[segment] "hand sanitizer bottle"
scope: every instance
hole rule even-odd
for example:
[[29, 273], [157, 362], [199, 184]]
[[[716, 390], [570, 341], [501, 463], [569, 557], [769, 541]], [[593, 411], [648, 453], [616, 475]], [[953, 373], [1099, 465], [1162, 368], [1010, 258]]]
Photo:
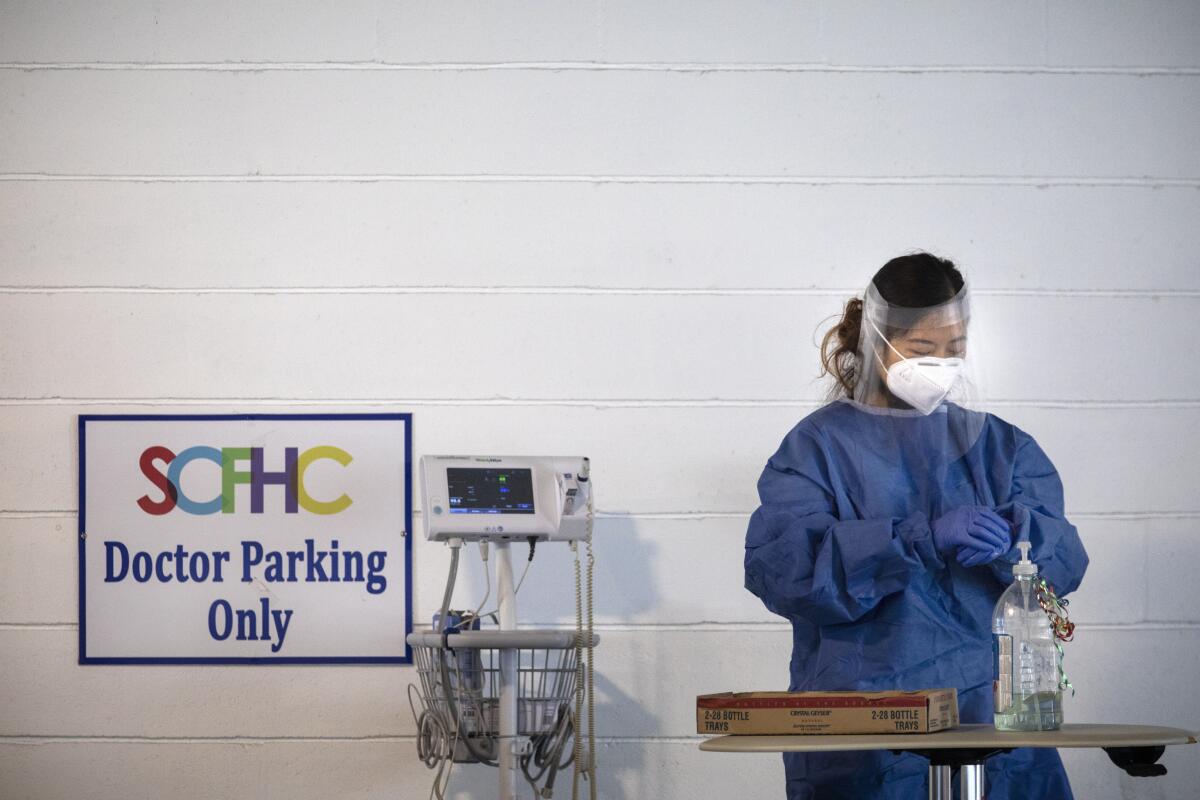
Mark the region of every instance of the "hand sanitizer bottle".
[[1017, 545], [1021, 552], [1021, 561], [1013, 566], [1014, 581], [1000, 597], [993, 614], [994, 708], [994, 724], [997, 730], [1032, 731], [1059, 729], [1062, 723], [1062, 692], [1060, 687], [1054, 633], [1048, 616], [1039, 603], [1036, 579], [1038, 568], [1029, 558], [1030, 542], [1021, 540]]

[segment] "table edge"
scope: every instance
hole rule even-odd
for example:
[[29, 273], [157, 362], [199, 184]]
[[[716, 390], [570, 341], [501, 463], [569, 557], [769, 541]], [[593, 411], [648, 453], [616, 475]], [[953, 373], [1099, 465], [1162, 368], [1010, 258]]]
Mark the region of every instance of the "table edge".
[[[1045, 744], [1029, 740], [1026, 734], [1015, 732], [997, 732], [988, 725], [966, 726], [967, 733], [986, 734], [991, 730], [997, 735], [980, 741], [958, 742], [941, 734], [965, 731], [963, 727], [933, 734], [820, 734], [728, 735], [704, 739], [699, 744], [699, 750], [710, 752], [811, 752], [896, 750], [900, 751], [970, 749], [1008, 746], [1026, 748], [1053, 749], [1081, 749], [1115, 747], [1146, 747], [1197, 744], [1200, 733], [1185, 729], [1161, 726], [1111, 725], [1087, 724], [1087, 732], [1049, 732], [1066, 741], [1057, 741], [1034, 732], [1033, 737], [1048, 739]], [[1115, 731], [1133, 732], [1123, 741], [1118, 737], [1106, 742], [1097, 728], [1112, 727]], [[851, 746], [838, 747], [840, 739], [846, 739]], [[1145, 728], [1142, 738], [1137, 736], [1136, 728]], [[780, 746], [785, 741], [796, 746]], [[876, 739], [864, 743], [863, 738]]]

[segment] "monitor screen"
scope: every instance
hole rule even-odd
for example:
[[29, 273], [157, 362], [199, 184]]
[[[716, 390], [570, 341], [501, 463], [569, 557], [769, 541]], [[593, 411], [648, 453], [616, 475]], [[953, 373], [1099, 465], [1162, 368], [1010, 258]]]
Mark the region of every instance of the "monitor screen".
[[469, 514], [535, 514], [531, 469], [465, 468], [447, 468], [447, 486], [450, 513]]

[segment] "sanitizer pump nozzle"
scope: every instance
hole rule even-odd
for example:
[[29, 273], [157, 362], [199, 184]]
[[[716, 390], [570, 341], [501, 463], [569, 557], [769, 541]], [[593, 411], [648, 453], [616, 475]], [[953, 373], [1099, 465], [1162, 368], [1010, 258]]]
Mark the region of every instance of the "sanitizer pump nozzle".
[[1030, 560], [1029, 555], [1031, 544], [1028, 540], [1017, 542], [1017, 546], [1021, 553], [1021, 559], [1013, 568], [1013, 572], [1014, 576], [1032, 576], [1038, 573], [1038, 566]]

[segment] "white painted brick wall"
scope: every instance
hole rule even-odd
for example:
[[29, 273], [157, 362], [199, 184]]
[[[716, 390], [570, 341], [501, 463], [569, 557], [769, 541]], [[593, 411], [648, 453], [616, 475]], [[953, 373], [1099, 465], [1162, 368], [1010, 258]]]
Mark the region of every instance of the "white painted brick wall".
[[[819, 402], [813, 330], [889, 256], [919, 246], [956, 258], [973, 280], [995, 411], [1034, 434], [1057, 463], [1093, 566], [1071, 609], [1081, 628], [1070, 651], [1073, 720], [1200, 725], [1194, 666], [1200, 654], [1200, 614], [1189, 592], [1200, 550], [1196, 455], [1200, 448], [1200, 369], [1189, 356], [1200, 330], [1200, 4], [1193, 2], [684, 2], [181, 2], [0, 0], [0, 635], [0, 798], [425, 797], [431, 775], [415, 761], [407, 669], [77, 667], [74, 418], [81, 412], [375, 409], [413, 411], [416, 451], [577, 451], [594, 458], [602, 514], [596, 536], [603, 797], [781, 796], [779, 757], [700, 754], [691, 711], [696, 692], [784, 685], [789, 631], [741, 587], [741, 542], [761, 465], [790, 426]], [[1063, 753], [1080, 799], [1192, 797], [1200, 775], [1196, 752], [1173, 748], [1163, 780], [1130, 780], [1094, 751]], [[566, 554], [547, 547], [530, 575], [521, 611], [530, 622], [561, 625], [569, 583]], [[414, 543], [415, 619], [429, 618], [448, 562], [442, 548]], [[472, 370], [448, 370], [434, 323], [453, 318], [482, 349]], [[493, 370], [483, 331], [497, 319], [528, 343], [519, 369]], [[492, 771], [457, 768], [456, 798], [492, 796]], [[590, 349], [581, 360], [570, 342], [535, 338], [550, 326], [584, 333]], [[477, 596], [479, 568], [468, 558], [462, 599]]]

